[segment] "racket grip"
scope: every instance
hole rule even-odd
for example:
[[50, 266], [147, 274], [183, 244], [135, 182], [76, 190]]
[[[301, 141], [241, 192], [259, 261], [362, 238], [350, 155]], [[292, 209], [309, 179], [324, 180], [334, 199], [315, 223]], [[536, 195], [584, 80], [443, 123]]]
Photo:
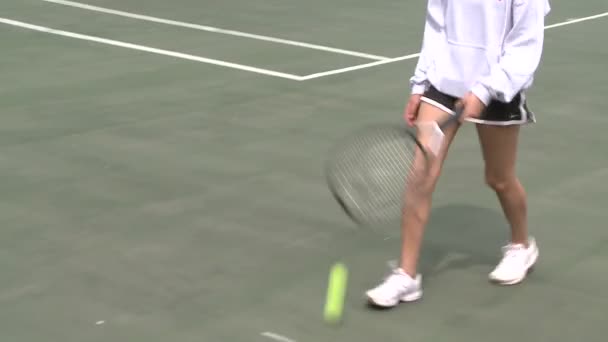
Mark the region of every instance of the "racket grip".
[[436, 156], [438, 155], [442, 146], [444, 141], [445, 135], [438, 124], [433, 121], [418, 123], [418, 128], [424, 130], [424, 134], [429, 138], [426, 139], [426, 148], [432, 153]]
[[442, 146], [444, 141], [445, 135], [438, 125], [436, 124], [432, 126], [431, 136], [429, 141], [429, 145], [428, 147], [431, 152], [436, 156], [438, 155]]

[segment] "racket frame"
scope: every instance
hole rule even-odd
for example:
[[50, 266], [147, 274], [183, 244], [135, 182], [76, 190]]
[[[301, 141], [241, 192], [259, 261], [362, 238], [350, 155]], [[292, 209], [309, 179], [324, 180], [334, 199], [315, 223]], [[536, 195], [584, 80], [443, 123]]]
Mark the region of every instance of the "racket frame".
[[[342, 209], [345, 214], [356, 224], [360, 226], [366, 225], [368, 223], [355, 215], [342, 197], [338, 188], [338, 184], [332, 180], [331, 173], [331, 164], [328, 160], [325, 164], [325, 176], [328, 187], [334, 199]], [[423, 172], [427, 171], [429, 167], [431, 158], [438, 154], [439, 150], [430, 151], [418, 138], [418, 132], [400, 123], [399, 127], [406, 136], [413, 141], [426, 160]], [[459, 122], [463, 114], [463, 107], [458, 107], [453, 113], [449, 113], [448, 118], [440, 122], [435, 121], [431, 121], [428, 123], [435, 125], [442, 134], [447, 128]], [[349, 136], [358, 134], [361, 132], [369, 129], [375, 127], [381, 128], [382, 126], [378, 124], [372, 126], [368, 126], [355, 132]], [[333, 148], [337, 149], [342, 144], [338, 144]], [[443, 146], [443, 141], [441, 141], [439, 148]], [[331, 153], [328, 155], [332, 156], [335, 154]], [[394, 129], [394, 124], [390, 126]], [[351, 202], [356, 204], [356, 200]]]

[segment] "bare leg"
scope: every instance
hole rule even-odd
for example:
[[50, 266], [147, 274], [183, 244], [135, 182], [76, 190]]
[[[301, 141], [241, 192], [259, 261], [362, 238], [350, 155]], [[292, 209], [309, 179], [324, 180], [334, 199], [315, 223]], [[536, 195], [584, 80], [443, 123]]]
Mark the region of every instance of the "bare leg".
[[520, 127], [515, 125], [511, 126], [497, 126], [478, 124], [477, 129], [485, 164], [485, 176], [486, 182], [496, 193], [511, 229], [511, 243], [528, 245], [527, 204], [526, 192], [516, 175], [516, 162], [518, 142]]
[[[428, 176], [416, 183], [416, 186], [409, 186], [406, 195], [406, 201], [404, 208], [402, 219], [402, 246], [400, 263], [400, 267], [411, 277], [415, 277], [417, 273], [417, 266], [423, 238], [424, 230], [429, 217], [432, 203], [432, 195], [440, 175], [442, 167], [450, 145], [460, 125], [455, 125], [446, 130], [444, 144], [441, 149], [437, 158], [434, 162]], [[446, 117], [447, 113], [440, 109], [423, 101], [419, 109], [418, 122], [441, 120]], [[429, 137], [421, 133], [418, 139], [424, 144]]]

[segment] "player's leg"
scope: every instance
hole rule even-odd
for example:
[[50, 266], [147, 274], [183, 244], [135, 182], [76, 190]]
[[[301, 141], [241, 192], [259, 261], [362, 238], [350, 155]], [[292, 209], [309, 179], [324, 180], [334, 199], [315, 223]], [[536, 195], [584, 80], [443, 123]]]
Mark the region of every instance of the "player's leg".
[[[432, 196], [442, 171], [443, 165], [450, 146], [460, 126], [456, 125], [444, 130], [445, 137], [441, 148], [437, 157], [431, 165], [431, 170], [422, 177], [415, 177], [413, 186], [408, 186], [404, 206], [401, 225], [402, 237], [402, 246], [399, 267], [407, 274], [411, 277], [416, 277], [418, 260], [422, 243], [424, 231], [429, 218], [432, 204]], [[433, 104], [429, 103], [428, 98], [422, 102], [419, 113], [418, 120], [421, 124], [427, 121], [439, 121], [446, 118], [446, 109]], [[422, 144], [426, 144], [430, 137], [424, 130], [420, 130], [418, 138]], [[417, 159], [422, 161], [422, 155]]]
[[503, 248], [504, 258], [490, 275], [490, 279], [502, 284], [514, 284], [524, 280], [529, 268], [533, 266], [538, 256], [538, 250], [534, 239], [528, 236], [527, 199], [526, 192], [516, 173], [516, 165], [519, 137], [521, 125], [527, 122], [530, 114], [523, 103], [523, 99], [516, 98], [512, 104], [500, 104], [490, 105], [484, 118], [477, 123], [477, 129], [485, 165], [485, 180], [489, 187], [495, 191], [511, 230], [511, 242]]
[[[402, 301], [411, 301], [419, 299], [422, 295], [421, 278], [417, 271], [417, 265], [423, 239], [424, 230], [430, 214], [432, 195], [441, 173], [442, 167], [451, 143], [460, 125], [456, 125], [444, 131], [445, 137], [443, 145], [429, 172], [423, 178], [415, 177], [414, 184], [410, 184], [405, 196], [406, 200], [402, 220], [402, 249], [399, 267], [392, 272], [380, 285], [367, 292], [368, 298], [372, 304], [385, 307], [391, 307]], [[423, 98], [418, 115], [418, 122], [444, 120], [455, 103], [455, 99], [439, 93], [432, 88]], [[424, 144], [429, 138], [422, 129], [418, 138]]]
[[515, 244], [522, 244], [527, 246], [528, 242], [527, 210], [526, 193], [516, 174], [516, 156], [520, 126], [516, 125], [504, 126], [498, 126], [478, 124], [477, 129], [481, 145], [483, 157], [485, 162], [485, 182], [497, 195], [506, 217], [511, 227], [511, 242]]

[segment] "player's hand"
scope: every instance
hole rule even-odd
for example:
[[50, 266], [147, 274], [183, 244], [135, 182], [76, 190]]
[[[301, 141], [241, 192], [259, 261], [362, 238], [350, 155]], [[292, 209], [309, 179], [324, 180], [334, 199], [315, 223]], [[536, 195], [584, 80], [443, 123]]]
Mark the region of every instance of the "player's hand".
[[485, 104], [474, 94], [472, 92], [468, 92], [459, 102], [458, 100], [457, 106], [464, 106], [464, 112], [463, 110], [462, 120], [469, 118], [479, 118], [486, 108]]
[[418, 115], [418, 110], [420, 106], [421, 100], [422, 95], [418, 94], [415, 94], [411, 95], [404, 112], [404, 117], [406, 121], [409, 126], [414, 126], [416, 120]]

